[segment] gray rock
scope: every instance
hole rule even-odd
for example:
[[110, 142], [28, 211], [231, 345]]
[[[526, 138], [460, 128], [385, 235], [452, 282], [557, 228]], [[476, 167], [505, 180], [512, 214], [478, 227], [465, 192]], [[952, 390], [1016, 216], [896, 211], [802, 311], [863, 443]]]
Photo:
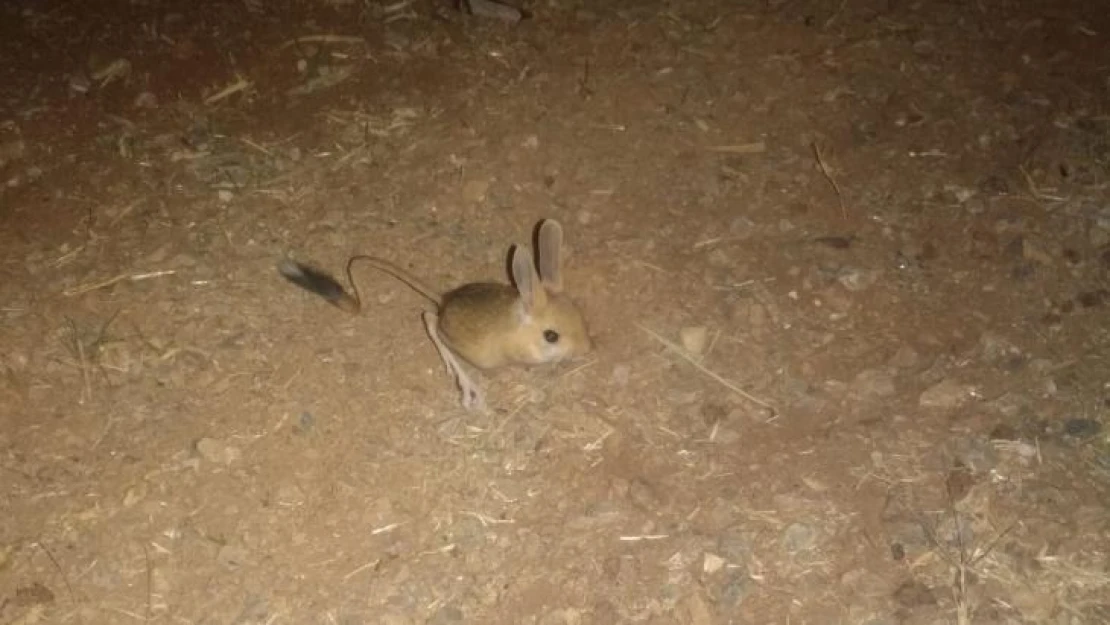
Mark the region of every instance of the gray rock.
[[895, 395], [896, 389], [893, 377], [890, 372], [880, 369], [868, 369], [857, 373], [851, 385], [851, 390], [854, 395], [863, 399], [884, 398]]
[[1063, 430], [1065, 435], [1079, 439], [1086, 439], [1091, 438], [1099, 434], [1102, 429], [1102, 424], [1093, 419], [1085, 418], [1074, 418], [1066, 420]]
[[959, 407], [972, 398], [975, 390], [972, 386], [962, 384], [952, 379], [945, 379], [922, 392], [919, 398], [919, 404], [922, 408], [939, 409], [950, 409]]
[[782, 536], [781, 543], [784, 549], [789, 553], [793, 554], [805, 551], [809, 551], [815, 547], [817, 538], [817, 531], [810, 525], [799, 523], [794, 523], [787, 527]]

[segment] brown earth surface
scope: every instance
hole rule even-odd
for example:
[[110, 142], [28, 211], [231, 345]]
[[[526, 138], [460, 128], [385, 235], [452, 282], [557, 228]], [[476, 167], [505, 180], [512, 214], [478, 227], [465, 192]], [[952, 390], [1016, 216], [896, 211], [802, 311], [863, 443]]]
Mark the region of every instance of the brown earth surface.
[[[0, 21], [0, 623], [409, 624], [1105, 624], [1110, 622], [1110, 17], [1101, 2], [537, 1], [518, 25], [462, 13], [446, 2], [115, 2], [6, 2]], [[488, 409], [464, 412], [419, 319], [426, 303], [400, 283], [367, 270], [358, 274], [369, 305], [351, 317], [281, 280], [274, 265], [288, 254], [339, 272], [348, 255], [364, 251], [390, 258], [443, 288], [478, 279], [504, 279], [506, 251], [544, 217], [560, 219], [567, 231], [566, 285], [585, 312], [598, 345], [586, 360], [483, 374]]]

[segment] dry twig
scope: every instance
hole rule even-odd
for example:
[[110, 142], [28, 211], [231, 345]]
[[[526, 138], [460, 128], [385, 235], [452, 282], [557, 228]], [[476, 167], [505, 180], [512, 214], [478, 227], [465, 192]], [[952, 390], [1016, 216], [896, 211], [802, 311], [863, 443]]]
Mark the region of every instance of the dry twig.
[[847, 209], [842, 192], [836, 180], [831, 174], [829, 167], [826, 164], [820, 149], [815, 141], [812, 146], [817, 164], [822, 173], [832, 186], [837, 197], [841, 211], [842, 218], [847, 220]]
[[637, 323], [637, 327], [669, 349], [677, 354], [701, 372], [743, 398], [772, 412], [773, 417], [778, 411], [772, 404], [745, 391], [735, 384], [709, 369], [703, 365], [681, 347], [642, 325]]
[[176, 274], [176, 270], [163, 270], [159, 271], [136, 274], [121, 274], [110, 279], [69, 289], [63, 292], [63, 296], [70, 297], [82, 294], [110, 286], [123, 281], [129, 281], [134, 282]]

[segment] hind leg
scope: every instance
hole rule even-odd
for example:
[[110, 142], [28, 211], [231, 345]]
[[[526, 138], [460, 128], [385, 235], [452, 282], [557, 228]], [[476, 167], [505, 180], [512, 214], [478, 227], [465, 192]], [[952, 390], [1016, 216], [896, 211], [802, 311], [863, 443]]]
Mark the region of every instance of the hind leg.
[[455, 379], [462, 393], [461, 402], [464, 408], [468, 410], [481, 410], [484, 406], [484, 399], [481, 388], [468, 374], [459, 360], [439, 336], [438, 325], [438, 316], [431, 312], [423, 312], [423, 318], [427, 331], [435, 346], [449, 374]]

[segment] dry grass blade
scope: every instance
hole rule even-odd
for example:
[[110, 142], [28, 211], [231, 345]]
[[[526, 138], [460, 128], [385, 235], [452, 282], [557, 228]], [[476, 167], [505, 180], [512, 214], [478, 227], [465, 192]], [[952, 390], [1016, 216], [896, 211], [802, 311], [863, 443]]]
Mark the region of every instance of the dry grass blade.
[[82, 294], [110, 286], [123, 281], [130, 281], [134, 282], [176, 274], [176, 270], [164, 270], [160, 271], [136, 274], [122, 274], [100, 282], [84, 285], [63, 291], [63, 296], [70, 297]]
[[210, 105], [217, 103], [239, 92], [244, 91], [252, 87], [253, 83], [238, 75], [235, 82], [212, 95], [205, 98], [203, 103]]
[[34, 545], [38, 547], [48, 558], [61, 577], [66, 588], [72, 603], [76, 606], [77, 604], [76, 596], [70, 583], [68, 577], [50, 550], [40, 542], [35, 542]]
[[329, 34], [319, 34], [317, 35], [309, 35], [298, 37], [281, 45], [279, 49], [283, 50], [292, 46], [308, 43], [349, 44], [366, 44], [364, 37]]
[[637, 327], [669, 349], [677, 354], [702, 373], [743, 398], [755, 404], [772, 411], [772, 416], [777, 415], [777, 409], [769, 402], [759, 398], [745, 391], [735, 384], [703, 365], [681, 347], [642, 325], [637, 323]]
[[752, 154], [763, 153], [767, 150], [765, 142], [754, 142], [752, 143], [733, 145], [723, 145], [709, 146], [707, 149], [712, 152], [731, 154]]
[[841, 211], [842, 218], [847, 220], [847, 210], [843, 195], [838, 183], [832, 175], [830, 170], [824, 160], [819, 146], [814, 142], [812, 146], [814, 153], [815, 159], [820, 170], [824, 176], [829, 182], [833, 188], [838, 200]]

